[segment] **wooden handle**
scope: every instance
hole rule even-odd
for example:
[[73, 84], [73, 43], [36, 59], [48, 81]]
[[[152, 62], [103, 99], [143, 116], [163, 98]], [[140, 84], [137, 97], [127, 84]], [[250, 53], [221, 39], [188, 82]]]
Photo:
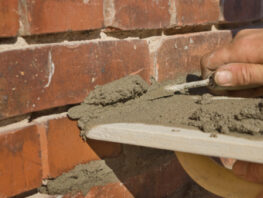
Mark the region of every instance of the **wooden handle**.
[[256, 198], [259, 193], [263, 191], [263, 184], [258, 184], [246, 181], [236, 176], [229, 170], [221, 166], [214, 161], [210, 158], [205, 156], [193, 154], [184, 153], [180, 152], [175, 152], [182, 166], [192, 179], [201, 186], [207, 190], [219, 196], [226, 198]]

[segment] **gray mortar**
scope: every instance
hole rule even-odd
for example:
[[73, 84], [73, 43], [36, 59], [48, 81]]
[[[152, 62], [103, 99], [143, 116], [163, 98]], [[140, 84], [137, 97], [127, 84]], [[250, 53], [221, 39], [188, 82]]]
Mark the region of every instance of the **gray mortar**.
[[104, 160], [93, 161], [87, 164], [82, 164], [77, 166], [72, 170], [66, 173], [64, 173], [60, 176], [53, 180], [48, 180], [47, 185], [41, 187], [39, 191], [43, 193], [52, 194], [58, 195], [59, 194], [75, 193], [80, 191], [86, 194], [92, 187], [97, 186], [101, 186], [105, 185], [109, 183], [114, 183], [120, 181], [124, 182], [128, 180], [127, 179], [140, 174], [148, 171], [152, 168], [161, 166], [164, 163], [174, 159], [175, 157], [173, 152], [154, 149], [139, 147], [134, 146], [124, 145], [122, 154], [116, 158], [112, 158]]
[[146, 83], [137, 76], [130, 76], [101, 87], [93, 92], [86, 98], [84, 103], [69, 110], [68, 116], [74, 119], [78, 119], [79, 126], [82, 130], [82, 136], [85, 137], [85, 132], [94, 126], [101, 124], [124, 122], [132, 122], [163, 125], [190, 128], [197, 128], [205, 132], [230, 134], [233, 135], [243, 135], [244, 137], [255, 136], [261, 136], [263, 133], [263, 103], [262, 99], [219, 99], [208, 94], [201, 96], [197, 95], [195, 96], [178, 94], [180, 95], [168, 94], [164, 91], [163, 86], [170, 82], [166, 82], [163, 84], [154, 84], [147, 89]]

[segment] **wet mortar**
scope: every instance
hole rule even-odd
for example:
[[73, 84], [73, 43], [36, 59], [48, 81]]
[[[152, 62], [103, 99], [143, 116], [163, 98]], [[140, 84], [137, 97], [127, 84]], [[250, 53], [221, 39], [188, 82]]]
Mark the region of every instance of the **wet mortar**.
[[[118, 157], [105, 159], [103, 160], [92, 161], [86, 164], [80, 164], [70, 171], [64, 173], [60, 176], [54, 179], [49, 179], [46, 185], [44, 185], [38, 190], [42, 193], [50, 194], [54, 195], [58, 195], [70, 193], [76, 193], [81, 191], [84, 195], [88, 193], [91, 188], [95, 186], [103, 186], [110, 183], [122, 182], [125, 183], [128, 179], [144, 173], [148, 171], [153, 169], [157, 169], [165, 163], [168, 163], [176, 158], [173, 152], [163, 150], [133, 146], [127, 145], [123, 145], [123, 149], [121, 154]], [[125, 186], [129, 189], [129, 185]]]
[[198, 129], [205, 132], [209, 132], [213, 134], [219, 133], [242, 136], [246, 137], [259, 136], [263, 135], [263, 100], [259, 98], [255, 99], [242, 99], [215, 97], [207, 93], [202, 95], [189, 95], [189, 93], [179, 94], [171, 94], [164, 91], [164, 85], [174, 82], [166, 82], [162, 84], [154, 83], [150, 86], [142, 79], [138, 76], [129, 76], [103, 86], [96, 87], [88, 96], [83, 103], [70, 109], [68, 113], [69, 117], [73, 119], [78, 119], [78, 124], [81, 130], [81, 134], [85, 139], [85, 132], [97, 125], [112, 123], [141, 123], [159, 125], [172, 126]]

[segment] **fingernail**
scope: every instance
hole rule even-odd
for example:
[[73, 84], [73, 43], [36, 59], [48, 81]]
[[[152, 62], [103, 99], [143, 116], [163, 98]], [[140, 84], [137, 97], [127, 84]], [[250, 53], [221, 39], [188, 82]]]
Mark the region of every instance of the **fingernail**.
[[216, 83], [220, 85], [225, 85], [223, 86], [231, 85], [232, 81], [232, 73], [229, 71], [225, 71], [227, 70], [223, 71], [216, 72], [215, 79]]

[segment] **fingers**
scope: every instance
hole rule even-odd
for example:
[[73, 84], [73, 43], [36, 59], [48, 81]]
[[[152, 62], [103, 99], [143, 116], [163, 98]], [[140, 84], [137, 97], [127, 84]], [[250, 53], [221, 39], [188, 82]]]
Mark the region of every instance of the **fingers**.
[[202, 76], [203, 78], [207, 78], [210, 74], [210, 73], [214, 71], [222, 65], [224, 65], [227, 63], [229, 63], [230, 57], [230, 52], [229, 47], [225, 46], [227, 47], [223, 47], [211, 53], [204, 56], [201, 60], [201, 68]]
[[263, 165], [261, 164], [252, 163], [240, 161], [237, 161], [234, 165], [232, 171], [238, 176], [242, 178], [252, 182], [263, 183]]
[[218, 68], [215, 74], [215, 81], [218, 85], [223, 86], [240, 87], [244, 86], [263, 85], [263, 65], [257, 64], [244, 64], [232, 63], [234, 64], [229, 64], [222, 66]]
[[240, 31], [232, 42], [218, 49], [213, 52], [208, 54], [201, 59], [201, 64], [202, 74], [203, 78], [207, 78], [211, 72], [216, 70], [218, 68], [223, 65], [234, 63], [242, 63], [259, 64], [263, 63], [263, 55], [262, 57], [263, 47], [262, 43], [263, 39], [263, 29], [250, 29], [241, 31]]

